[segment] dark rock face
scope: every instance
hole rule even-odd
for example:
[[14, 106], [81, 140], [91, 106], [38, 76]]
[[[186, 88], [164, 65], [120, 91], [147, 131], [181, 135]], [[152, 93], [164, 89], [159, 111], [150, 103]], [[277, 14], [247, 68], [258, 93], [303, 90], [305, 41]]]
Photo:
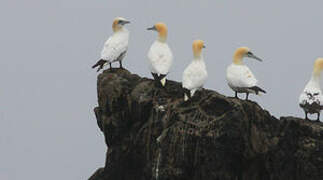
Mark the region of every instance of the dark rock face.
[[97, 170], [90, 180], [323, 180], [323, 123], [305, 121], [305, 120], [292, 117], [283, 117], [279, 120], [272, 116], [255, 102], [240, 100], [224, 96], [213, 91], [203, 89], [197, 92], [191, 102], [183, 102], [183, 94], [180, 83], [168, 81], [165, 88], [158, 87], [152, 80], [140, 77], [125, 70], [115, 69], [105, 71], [98, 76], [98, 98], [99, 106], [94, 109], [99, 127], [104, 134], [108, 148], [105, 167]]

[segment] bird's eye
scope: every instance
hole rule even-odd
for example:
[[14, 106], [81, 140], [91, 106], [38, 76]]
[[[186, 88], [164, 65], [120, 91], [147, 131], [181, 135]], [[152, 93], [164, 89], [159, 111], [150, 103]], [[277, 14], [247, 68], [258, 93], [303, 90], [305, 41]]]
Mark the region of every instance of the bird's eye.
[[247, 52], [247, 55], [254, 55], [250, 52]]
[[123, 22], [123, 20], [119, 20], [118, 24], [122, 24]]

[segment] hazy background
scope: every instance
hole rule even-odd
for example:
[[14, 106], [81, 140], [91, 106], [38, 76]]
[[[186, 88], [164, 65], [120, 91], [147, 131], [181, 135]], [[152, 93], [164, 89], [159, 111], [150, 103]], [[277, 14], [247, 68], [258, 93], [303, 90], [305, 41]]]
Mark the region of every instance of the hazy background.
[[96, 88], [96, 72], [89, 67], [98, 60], [103, 43], [112, 32], [111, 21], [117, 16], [122, 16], [133, 22], [126, 27], [131, 31], [128, 53], [123, 65], [132, 72], [144, 76], [150, 77], [146, 55], [149, 47], [156, 37], [156, 33], [144, 30], [158, 21], [167, 22], [169, 29], [168, 42], [174, 53], [174, 66], [168, 78], [180, 81], [184, 69], [192, 59], [191, 45], [193, 40], [199, 38], [204, 40], [207, 47], [204, 52], [205, 59], [210, 77], [204, 87], [212, 89], [229, 96], [234, 95], [225, 83], [225, 69], [231, 62], [233, 51], [240, 46], [249, 46], [255, 54], [264, 59], [263, 63], [247, 59], [245, 60], [260, 82], [260, 86], [269, 93], [260, 97], [250, 96], [254, 100], [277, 117], [284, 115], [304, 116], [298, 105], [298, 98], [311, 74], [313, 61], [318, 57], [323, 55], [323, 1], [319, 0], [304, 1], [286, 0], [259, 1], [255, 0], [232, 1], [228, 0], [164, 0], [160, 1], [148, 0], [121, 0], [117, 1], [97, 0], [64, 0], [48, 1], [40, 0], [1, 0], [0, 5], [0, 129], [0, 180], [19, 180], [23, 179], [38, 180], [75, 180], [86, 179], [99, 167], [104, 165], [106, 148], [103, 137], [97, 126], [92, 109], [97, 105]]

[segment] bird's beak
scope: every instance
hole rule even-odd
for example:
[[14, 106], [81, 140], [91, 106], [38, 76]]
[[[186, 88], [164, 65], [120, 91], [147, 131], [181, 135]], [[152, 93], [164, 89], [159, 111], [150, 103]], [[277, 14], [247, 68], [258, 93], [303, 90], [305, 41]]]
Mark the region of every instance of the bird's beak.
[[157, 30], [155, 26], [151, 27], [146, 29], [148, 30], [152, 30], [156, 31]]
[[122, 22], [122, 25], [129, 24], [130, 22], [131, 21], [126, 21], [126, 20]]
[[258, 61], [262, 62], [263, 60], [260, 58], [254, 55], [253, 53], [249, 52], [247, 53], [247, 57], [258, 60]]

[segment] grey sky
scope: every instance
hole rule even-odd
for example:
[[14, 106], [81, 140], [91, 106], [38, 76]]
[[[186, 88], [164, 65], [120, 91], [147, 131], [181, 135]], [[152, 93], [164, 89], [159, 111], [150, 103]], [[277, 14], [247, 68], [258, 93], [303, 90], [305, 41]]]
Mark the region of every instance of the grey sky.
[[132, 21], [128, 28], [131, 33], [128, 53], [124, 61], [124, 66], [132, 72], [149, 77], [146, 54], [157, 34], [144, 30], [158, 21], [164, 21], [169, 26], [169, 35], [168, 42], [174, 54], [174, 65], [168, 78], [180, 81], [184, 68], [192, 59], [191, 45], [193, 40], [199, 38], [204, 40], [207, 48], [203, 51], [209, 74], [205, 87], [232, 97], [233, 93], [228, 87], [225, 80], [225, 69], [231, 62], [233, 51], [240, 46], [249, 46], [256, 55], [264, 59], [263, 64], [253, 60], [245, 60], [258, 79], [261, 86], [269, 93], [260, 97], [251, 96], [250, 99], [254, 100], [277, 117], [283, 115], [304, 116], [298, 105], [298, 97], [310, 77], [314, 60], [319, 56], [323, 56], [322, 13], [323, 1], [319, 0], [306, 1], [284, 0], [260, 1], [252, 0], [237, 1], [221, 0], [164, 0], [160, 1], [146, 0], [93, 1], [85, 0], [59, 0], [55, 1], [33, 0], [5, 0], [0, 2], [0, 46], [2, 50], [0, 56], [0, 180], [37, 179], [55, 180], [60, 179], [72, 180], [86, 179], [99, 167], [104, 165], [106, 150], [103, 137], [97, 127], [92, 109], [96, 106], [96, 72], [89, 67], [98, 60], [103, 43], [111, 33], [111, 22], [115, 16], [122, 16]]

